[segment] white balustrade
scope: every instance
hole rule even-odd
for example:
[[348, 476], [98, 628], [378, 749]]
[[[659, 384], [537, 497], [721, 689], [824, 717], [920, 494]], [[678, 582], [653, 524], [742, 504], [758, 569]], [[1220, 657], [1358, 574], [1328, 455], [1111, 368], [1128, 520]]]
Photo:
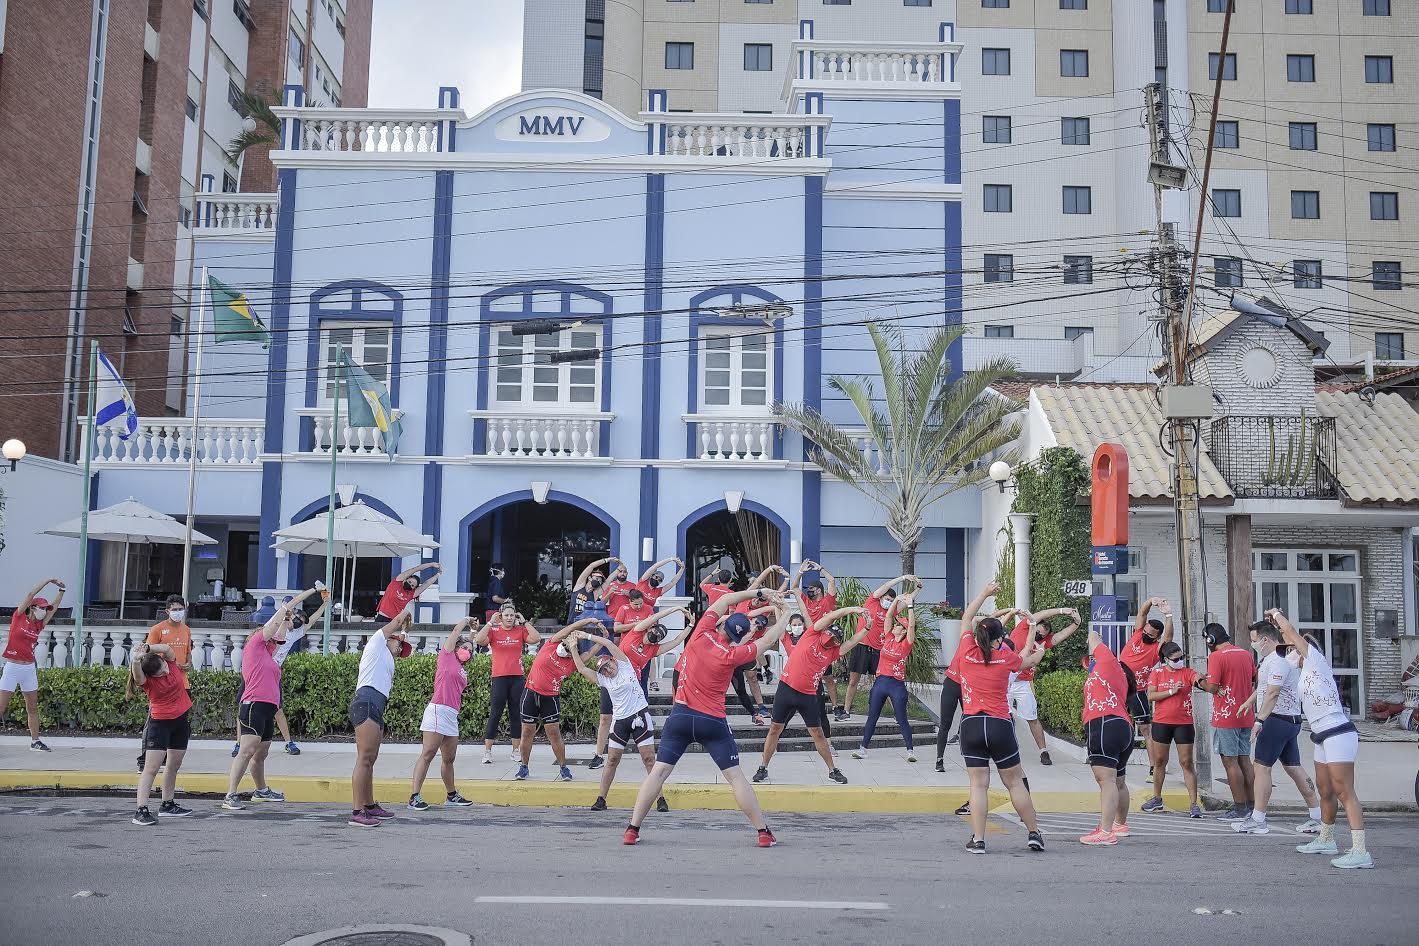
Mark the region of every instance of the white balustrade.
[[51, 666], [50, 655], [50, 649], [53, 642], [53, 634], [47, 625], [41, 632], [35, 646], [34, 653], [36, 667], [40, 669]]
[[58, 667], [69, 667], [69, 657], [73, 635], [73, 631], [67, 628], [55, 628], [54, 635], [55, 644], [51, 659], [51, 666]]
[[869, 469], [880, 476], [890, 475], [892, 468], [891, 456], [883, 451], [875, 439], [864, 429], [844, 431], [857, 447]]
[[301, 119], [300, 150], [335, 152], [431, 153], [440, 150], [438, 132], [441, 121], [433, 118], [376, 118], [341, 115], [334, 110], [320, 110], [335, 113], [331, 115], [319, 114]]
[[942, 50], [936, 49], [895, 50], [837, 48], [812, 49], [812, 79], [824, 81], [865, 82], [919, 82], [934, 83], [943, 81], [942, 70]]
[[[115, 429], [100, 427], [95, 432], [93, 462], [98, 464], [183, 465], [188, 463], [195, 448], [199, 464], [211, 466], [258, 466], [264, 443], [264, 419], [234, 419], [222, 418], [204, 419], [198, 426], [194, 437], [192, 418], [140, 417], [135, 431], [128, 440], [122, 440]], [[88, 420], [84, 419], [79, 422], [82, 432]]]
[[[665, 122], [664, 154], [672, 156], [799, 159], [808, 156], [808, 128], [801, 124], [774, 123], [773, 118], [763, 122], [714, 116], [693, 117], [686, 119]], [[786, 119], [795, 120], [800, 116], [782, 116]]]
[[486, 420], [487, 433], [483, 456], [505, 458], [524, 458], [591, 459], [600, 456], [600, 424], [613, 420], [615, 415], [610, 413], [576, 414], [559, 415], [493, 411], [469, 411], [470, 418]]
[[779, 421], [772, 417], [747, 418], [743, 417], [730, 417], [720, 418], [707, 415], [688, 415], [683, 419], [695, 425], [696, 440], [700, 447], [699, 459], [704, 460], [761, 462], [773, 460], [773, 447]]
[[[302, 408], [295, 411], [299, 416], [310, 418], [312, 422], [313, 436], [311, 452], [328, 456], [333, 443], [340, 456], [385, 456], [385, 451], [379, 429], [371, 427], [352, 427], [345, 423], [343, 411], [339, 430], [332, 433], [333, 413], [330, 408]], [[403, 411], [396, 409], [392, 412], [397, 419], [403, 416]]]
[[240, 633], [229, 633], [224, 636], [225, 641], [229, 643], [228, 655], [232, 671], [241, 672], [244, 654], [243, 649], [247, 638]]
[[234, 231], [252, 234], [268, 233], [274, 234], [279, 195], [272, 193], [228, 193], [204, 192], [197, 195], [196, 231]]

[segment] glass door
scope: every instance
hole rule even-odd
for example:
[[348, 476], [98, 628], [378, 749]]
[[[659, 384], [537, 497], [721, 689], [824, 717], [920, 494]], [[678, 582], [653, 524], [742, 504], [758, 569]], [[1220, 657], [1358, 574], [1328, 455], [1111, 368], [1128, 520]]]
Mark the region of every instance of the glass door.
[[1360, 620], [1360, 577], [1357, 551], [1324, 549], [1320, 550], [1258, 550], [1253, 553], [1253, 583], [1255, 616], [1258, 620], [1267, 609], [1278, 608], [1290, 618], [1300, 632], [1311, 636], [1320, 644], [1332, 666], [1341, 698], [1352, 716], [1363, 712], [1363, 659]]

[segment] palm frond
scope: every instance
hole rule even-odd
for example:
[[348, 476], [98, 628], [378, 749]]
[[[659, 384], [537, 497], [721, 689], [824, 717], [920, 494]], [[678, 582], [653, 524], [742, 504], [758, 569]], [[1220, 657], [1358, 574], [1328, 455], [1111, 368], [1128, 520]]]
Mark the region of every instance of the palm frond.
[[245, 118], [250, 118], [256, 122], [256, 128], [242, 132], [232, 139], [226, 148], [227, 156], [235, 163], [239, 161], [242, 154], [249, 148], [274, 144], [280, 140], [281, 122], [272, 109], [281, 102], [275, 94], [249, 90], [240, 92], [234, 105], [235, 110]]

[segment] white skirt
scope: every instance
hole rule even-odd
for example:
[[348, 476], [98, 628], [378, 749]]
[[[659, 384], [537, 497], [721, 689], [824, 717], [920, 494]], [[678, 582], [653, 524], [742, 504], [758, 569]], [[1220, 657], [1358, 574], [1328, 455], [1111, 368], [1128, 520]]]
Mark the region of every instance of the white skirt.
[[430, 702], [426, 707], [423, 714], [420, 729], [424, 732], [432, 732], [447, 737], [458, 737], [459, 733], [458, 711], [450, 707]]

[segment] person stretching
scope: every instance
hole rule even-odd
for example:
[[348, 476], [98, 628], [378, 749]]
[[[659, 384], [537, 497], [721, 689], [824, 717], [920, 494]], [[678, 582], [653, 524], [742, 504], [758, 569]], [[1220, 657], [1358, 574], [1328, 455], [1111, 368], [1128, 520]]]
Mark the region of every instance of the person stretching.
[[[750, 620], [743, 614], [729, 614], [734, 607], [755, 596], [755, 589], [724, 594], [701, 615], [685, 647], [689, 655], [681, 684], [676, 690], [675, 703], [662, 732], [654, 766], [641, 785], [631, 818], [623, 834], [623, 844], [634, 845], [641, 840], [641, 826], [652, 804], [661, 797], [664, 784], [692, 743], [699, 743], [709, 754], [733, 792], [739, 806], [758, 833], [757, 844], [765, 849], [778, 843], [766, 823], [751, 784], [744, 777], [739, 765], [739, 750], [726, 719], [724, 696], [734, 669], [770, 649], [780, 638], [786, 625], [786, 607], [768, 633], [752, 644], [741, 643], [750, 631]], [[783, 602], [779, 592], [768, 592], [769, 601]]]
[[[3, 653], [4, 667], [0, 677], [0, 721], [5, 718], [16, 689], [22, 693], [31, 740], [30, 750], [49, 753], [50, 749], [40, 738], [40, 719], [35, 651], [41, 633], [49, 624], [57, 612], [66, 590], [65, 583], [56, 578], [51, 578], [35, 586], [22, 600], [12, 614], [9, 634]], [[59, 590], [52, 603], [38, 595], [51, 583]]]
[[1143, 803], [1140, 811], [1152, 813], [1165, 810], [1162, 796], [1170, 744], [1176, 744], [1178, 760], [1191, 803], [1189, 818], [1202, 819], [1203, 811], [1199, 804], [1197, 779], [1194, 764], [1194, 747], [1196, 736], [1191, 693], [1196, 687], [1200, 675], [1189, 667], [1181, 647], [1176, 641], [1170, 641], [1160, 647], [1161, 664], [1150, 674], [1145, 693], [1152, 704], [1152, 722], [1149, 746], [1151, 768], [1154, 775], [1153, 797]]
[[[954, 655], [951, 662], [944, 671], [939, 706], [939, 719], [936, 738], [936, 753], [935, 772], [944, 773], [944, 756], [946, 746], [958, 742], [959, 735], [949, 735], [956, 714], [962, 703], [960, 668], [964, 652], [963, 643], [972, 632], [964, 627]], [[970, 808], [967, 801], [955, 811], [958, 815], [966, 813]]]
[[[424, 563], [405, 570], [392, 579], [383, 594], [377, 606], [377, 616], [387, 621], [394, 621], [413, 602], [417, 600], [428, 588], [438, 580], [443, 567], [437, 563]], [[422, 571], [431, 571], [429, 578], [421, 583], [418, 576]]]
[[[608, 608], [613, 620], [612, 632], [618, 636], [654, 612], [638, 585], [623, 580], [608, 596]], [[593, 757], [588, 764], [590, 771], [599, 769], [604, 765], [608, 737], [613, 721], [613, 709], [608, 689], [600, 688], [600, 715]], [[624, 575], [624, 565], [616, 571]]]
[[[184, 675], [192, 670], [190, 658], [192, 648], [190, 630], [186, 622], [186, 604], [181, 596], [169, 595], [165, 603], [164, 619], [151, 628], [146, 639], [147, 644], [167, 644]], [[146, 723], [137, 760], [137, 771], [141, 774], [146, 767]], [[131, 699], [136, 681], [131, 674], [125, 689], [125, 700]]]
[[421, 798], [421, 790], [434, 756], [441, 755], [440, 773], [446, 792], [445, 807], [467, 807], [473, 804], [457, 791], [455, 781], [455, 762], [459, 741], [459, 714], [468, 680], [466, 665], [473, 655], [473, 646], [469, 628], [476, 618], [466, 617], [454, 625], [437, 654], [432, 698], [425, 708], [421, 722], [422, 745], [412, 773], [411, 795], [407, 807], [416, 811], [427, 810], [430, 806]]
[[[823, 732], [817, 693], [819, 682], [832, 663], [858, 645], [870, 630], [865, 607], [841, 608], [827, 613], [814, 622], [812, 632], [807, 632], [794, 644], [789, 637], [783, 640], [787, 660], [776, 691], [772, 714], [772, 723], [767, 734], [761, 763], [753, 777], [754, 782], [764, 782], [769, 776], [768, 765], [776, 751], [779, 740], [788, 723], [797, 715], [801, 716], [818, 751], [828, 768], [828, 778], [844, 785], [848, 780], [833, 761], [831, 748]], [[838, 621], [852, 614], [863, 615], [858, 632], [844, 640], [844, 631]]]
[[1084, 723], [1087, 759], [1100, 790], [1100, 822], [1096, 830], [1079, 838], [1081, 843], [1092, 846], [1117, 845], [1119, 838], [1129, 835], [1127, 823], [1130, 797], [1125, 777], [1127, 763], [1134, 746], [1134, 735], [1130, 717], [1131, 699], [1133, 688], [1129, 671], [1103, 642], [1101, 636], [1091, 628], [1088, 635], [1087, 653], [1082, 660], [1087, 670], [1082, 718]]
[[[906, 664], [914, 644], [916, 633], [913, 595], [903, 595], [892, 599], [880, 620], [892, 629], [881, 638], [881, 659], [869, 698], [869, 708], [861, 745], [851, 753], [855, 759], [865, 759], [881, 712], [887, 700], [891, 700], [895, 717], [905, 744], [907, 762], [917, 762], [908, 712], [908, 696], [905, 684]], [[906, 610], [907, 620], [904, 627], [896, 617], [901, 610]]]
[[413, 651], [406, 637], [406, 629], [412, 624], [413, 606], [412, 600], [400, 615], [370, 636], [363, 649], [359, 665], [356, 690], [349, 709], [349, 714], [356, 741], [356, 759], [352, 777], [352, 812], [347, 824], [364, 828], [379, 826], [383, 820], [395, 817], [394, 813], [379, 805], [373, 795], [373, 773], [386, 727], [385, 713], [395, 671], [395, 657], [408, 657]]
[[150, 708], [144, 731], [145, 765], [139, 780], [136, 812], [132, 819], [133, 825], [154, 826], [159, 820], [150, 813], [148, 805], [151, 789], [159, 768], [166, 765], [161, 790], [161, 802], [158, 814], [165, 817], [183, 817], [193, 812], [175, 801], [176, 778], [190, 740], [190, 711], [193, 705], [188, 690], [186, 677], [172, 647], [164, 644], [138, 643], [133, 649], [130, 666], [130, 680], [147, 694]]
[[[795, 573], [789, 591], [796, 599], [809, 627], [816, 627], [817, 620], [837, 607], [836, 590], [836, 579], [818, 563], [807, 558]], [[843, 703], [839, 701], [836, 679], [832, 673], [825, 673], [824, 680], [830, 699], [830, 706], [836, 721], [845, 721], [851, 717]], [[806, 571], [819, 570], [820, 580], [804, 584]]]
[[520, 710], [522, 719], [519, 767], [514, 777], [519, 781], [529, 778], [531, 752], [538, 724], [542, 725], [559, 767], [559, 779], [571, 782], [572, 776], [566, 762], [565, 746], [560, 731], [560, 696], [563, 681], [577, 670], [569, 649], [581, 644], [573, 635], [581, 629], [601, 625], [599, 618], [592, 616], [571, 623], [544, 641], [531, 666], [523, 692]]
[[[921, 588], [920, 579], [913, 575], [903, 575], [881, 585], [871, 593], [863, 603], [868, 612], [869, 632], [862, 645], [854, 649], [849, 660], [849, 677], [844, 701], [845, 709], [839, 720], [844, 721], [850, 717], [856, 694], [864, 676], [873, 676], [877, 675], [883, 639], [890, 629], [884, 617], [896, 596], [896, 585], [914, 581], [916, 592]], [[832, 580], [832, 576], [823, 571], [824, 578]]]
[[[1067, 608], [1056, 608], [1042, 611], [1032, 616], [1026, 612], [1011, 634], [1011, 642], [1017, 651], [1022, 652], [1027, 642], [1032, 639], [1046, 651], [1055, 647], [1079, 629], [1081, 621], [1078, 610]], [[1044, 731], [1039, 719], [1038, 703], [1033, 686], [1036, 668], [1032, 667], [1021, 670], [1011, 681], [1008, 691], [1009, 702], [1014, 713], [1025, 720], [1039, 752], [1041, 765], [1052, 765], [1052, 760], [1046, 746]], [[1072, 623], [1061, 631], [1052, 633], [1046, 621], [1061, 615], [1070, 616]]]
[[484, 748], [482, 764], [491, 765], [493, 745], [504, 716], [506, 714], [512, 761], [521, 761], [521, 705], [525, 682], [523, 659], [526, 646], [538, 644], [542, 639], [539, 633], [528, 625], [512, 601], [508, 599], [491, 617], [488, 624], [477, 632], [473, 642], [479, 647], [488, 646], [491, 652], [490, 711], [484, 731]]
[[[1174, 631], [1172, 611], [1166, 600], [1158, 597], [1150, 597], [1140, 608], [1134, 633], [1124, 645], [1118, 656], [1121, 663], [1131, 671], [1138, 685], [1128, 709], [1142, 747], [1148, 750], [1150, 762], [1153, 754], [1150, 740], [1151, 730], [1151, 705], [1146, 696], [1148, 674], [1159, 662], [1159, 647], [1173, 639]], [[1164, 622], [1147, 616], [1155, 606], [1166, 616]]]

